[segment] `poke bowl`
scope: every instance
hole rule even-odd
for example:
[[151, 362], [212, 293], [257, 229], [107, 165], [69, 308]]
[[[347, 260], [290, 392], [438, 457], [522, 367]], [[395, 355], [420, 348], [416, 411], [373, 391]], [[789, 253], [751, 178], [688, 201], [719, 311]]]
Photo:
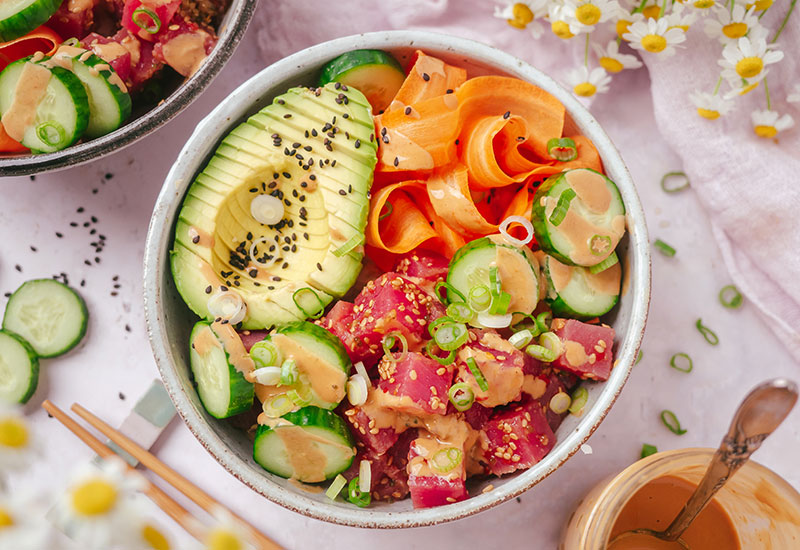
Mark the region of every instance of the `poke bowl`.
[[257, 4], [252, 0], [199, 0], [190, 2], [145, 0], [99, 0], [80, 2], [39, 0], [7, 5], [0, 28], [0, 77], [3, 82], [0, 97], [0, 113], [5, 121], [0, 126], [0, 176], [38, 173], [81, 164], [118, 150], [151, 133], [177, 115], [197, 97], [222, 69], [244, 34]]
[[[535, 485], [577, 452], [610, 410], [637, 358], [649, 306], [650, 260], [644, 215], [628, 171], [611, 141], [584, 107], [554, 80], [506, 53], [469, 40], [426, 32], [392, 31], [346, 37], [308, 48], [273, 64], [243, 84], [201, 122], [169, 172], [151, 218], [144, 259], [145, 314], [154, 355], [166, 387], [190, 430], [223, 467], [252, 489], [284, 507], [320, 520], [367, 528], [415, 527], [455, 520], [502, 503]], [[581, 225], [580, 213], [593, 231], [577, 233], [591, 255], [577, 259], [558, 235]], [[477, 154], [480, 132], [488, 132], [491, 151], [531, 149], [522, 158], [500, 152]], [[501, 172], [481, 171], [484, 159], [503, 156]], [[572, 295], [575, 286], [596, 288], [601, 279], [612, 286]], [[528, 171], [511, 183], [506, 178], [522, 163]], [[552, 110], [557, 126], [542, 130]], [[419, 142], [441, 133], [440, 144]], [[538, 120], [539, 136], [525, 125]]]

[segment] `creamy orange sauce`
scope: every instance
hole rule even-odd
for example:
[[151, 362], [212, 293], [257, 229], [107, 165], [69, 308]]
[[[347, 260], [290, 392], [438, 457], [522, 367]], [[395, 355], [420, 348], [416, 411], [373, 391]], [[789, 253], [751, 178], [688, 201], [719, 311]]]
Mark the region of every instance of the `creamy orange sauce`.
[[437, 469], [437, 462], [434, 458], [442, 451], [446, 453], [449, 449], [456, 449], [463, 453], [462, 448], [439, 440], [429, 433], [424, 433], [412, 442], [412, 448], [419, 454], [411, 459], [407, 466], [407, 472], [411, 475], [422, 477], [439, 476], [448, 479], [456, 479], [463, 478], [465, 473], [464, 467], [463, 454], [461, 463], [451, 470], [446, 472], [442, 471], [441, 465]]
[[228, 359], [231, 365], [239, 372], [244, 375], [254, 370], [255, 366], [249, 354], [246, 350], [240, 336], [229, 323], [215, 322], [211, 325], [215, 333], [222, 343], [224, 349], [228, 355]]
[[193, 342], [192, 342], [194, 350], [201, 356], [205, 356], [214, 348], [222, 348], [221, 344], [212, 330], [208, 326], [201, 329], [196, 336]]
[[507, 311], [529, 313], [534, 310], [538, 302], [538, 279], [532, 266], [527, 259], [514, 250], [504, 246], [497, 246], [496, 264], [499, 278], [506, 292], [510, 292], [511, 300]]
[[274, 428], [276, 434], [281, 440], [285, 446], [288, 460], [292, 466], [296, 479], [302, 482], [313, 483], [324, 481], [327, 462], [326, 456], [317, 446], [307, 431], [297, 426], [285, 425]]
[[497, 355], [481, 350], [465, 347], [458, 350], [458, 359], [464, 363], [468, 357], [474, 358], [488, 384], [488, 390], [484, 391], [479, 387], [474, 377], [470, 375], [465, 377], [466, 383], [470, 385], [476, 399], [482, 406], [493, 407], [506, 404], [517, 399], [520, 395], [524, 382], [524, 375], [521, 367], [510, 367], [502, 363]]
[[1, 120], [6, 133], [16, 141], [22, 141], [27, 127], [31, 126], [34, 122], [38, 105], [44, 96], [51, 76], [50, 70], [34, 63], [25, 63], [15, 88], [11, 104], [7, 111], [3, 115]]
[[580, 169], [567, 172], [565, 176], [567, 181], [576, 193], [577, 196], [590, 211], [596, 213], [603, 213], [607, 211], [610, 206], [612, 198], [611, 193], [606, 185], [605, 178], [599, 174], [586, 169]]
[[333, 403], [341, 401], [345, 396], [345, 385], [348, 377], [341, 369], [318, 356], [310, 353], [301, 345], [292, 339], [280, 333], [272, 334], [272, 341], [284, 355], [296, 361], [298, 371], [306, 375], [313, 390], [321, 399]]
[[590, 289], [598, 293], [611, 295], [615, 295], [619, 293], [622, 274], [621, 265], [618, 263], [613, 266], [597, 274], [592, 274], [586, 271], [586, 280]]
[[446, 78], [445, 65], [443, 61], [435, 57], [434, 56], [419, 56], [414, 64], [413, 69], [421, 78], [425, 74], [432, 78], [435, 76]]
[[402, 133], [394, 129], [384, 127], [389, 141], [388, 143], [381, 141], [379, 151], [381, 158], [381, 162], [389, 166], [393, 166], [397, 158], [397, 168], [402, 169], [406, 166], [414, 166], [414, 169], [429, 170], [434, 168], [434, 161], [432, 155], [417, 143]]
[[121, 45], [130, 53], [131, 57], [131, 64], [133, 67], [137, 66], [140, 60], [141, 53], [140, 50], [141, 49], [139, 41], [134, 38], [135, 37], [128, 35], [121, 41]]
[[[674, 476], [663, 476], [652, 481], [637, 491], [625, 505], [616, 520], [611, 534], [610, 541], [621, 533], [638, 528], [646, 528], [659, 531], [666, 529], [679, 512], [695, 489], [695, 485], [681, 478]], [[692, 550], [741, 550], [738, 534], [730, 517], [716, 499], [712, 499], [681, 537]], [[659, 550], [682, 549], [675, 543], [669, 543], [647, 536], [624, 537], [609, 547], [609, 550]]]
[[111, 43], [103, 44], [95, 43], [91, 46], [94, 53], [107, 62], [111, 62], [128, 53], [128, 50], [121, 44], [117, 42], [109, 42]]
[[525, 375], [523, 382], [522, 391], [528, 394], [534, 399], [540, 398], [546, 392], [546, 383], [544, 380], [533, 375]]
[[187, 33], [179, 35], [165, 43], [162, 50], [165, 59], [168, 64], [180, 74], [185, 77], [190, 77], [197, 71], [207, 56], [205, 49], [205, 43], [206, 35], [199, 31], [196, 33]]
[[568, 363], [573, 366], [580, 366], [586, 363], [594, 363], [596, 360], [596, 355], [594, 354], [587, 355], [583, 344], [569, 340], [563, 344], [563, 354]]
[[567, 287], [573, 277], [574, 269], [572, 266], [565, 265], [554, 258], [550, 257], [547, 260], [548, 271], [555, 291], [560, 292]]
[[190, 226], [187, 232], [190, 241], [198, 246], [206, 248], [213, 248], [215, 244], [215, 240], [213, 236], [207, 232], [195, 226]]
[[[593, 265], [609, 256], [619, 242], [624, 233], [625, 227], [625, 218], [621, 215], [615, 216], [610, 222], [611, 234], [605, 228], [590, 221], [578, 213], [575, 208], [571, 205], [558, 228], [560, 232], [569, 242], [573, 247], [567, 256], [578, 265]], [[595, 235], [611, 237], [611, 244], [603, 254], [592, 253], [589, 244], [591, 240]], [[558, 203], [558, 197], [542, 197], [545, 202], [545, 214], [548, 219]]]

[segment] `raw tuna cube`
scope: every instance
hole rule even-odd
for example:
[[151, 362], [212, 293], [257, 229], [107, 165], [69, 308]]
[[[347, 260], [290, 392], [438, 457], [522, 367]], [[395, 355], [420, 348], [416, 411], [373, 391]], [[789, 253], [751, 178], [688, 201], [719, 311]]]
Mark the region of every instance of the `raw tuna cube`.
[[400, 435], [396, 443], [386, 453], [378, 454], [371, 450], [359, 446], [359, 451], [352, 465], [343, 475], [349, 480], [358, 475], [361, 460], [368, 460], [371, 465], [371, 491], [373, 499], [384, 500], [399, 500], [408, 495], [408, 475], [406, 471], [410, 444], [417, 436], [417, 429], [411, 429]]
[[[465, 345], [459, 350], [457, 363], [458, 367], [457, 380], [469, 384], [474, 392], [476, 402], [486, 407], [493, 407], [503, 405], [519, 399], [524, 381], [523, 369], [525, 364], [525, 354], [518, 350], [494, 331], [472, 331], [478, 340], [474, 343]], [[483, 375], [489, 388], [489, 392], [481, 390], [466, 362], [468, 357], [472, 357]]]
[[[158, 40], [154, 47], [153, 54], [158, 61], [168, 65], [184, 77], [189, 77], [194, 74], [211, 51], [216, 43], [216, 39], [208, 32], [202, 29], [196, 24], [186, 19], [180, 15], [176, 15], [170, 22], [167, 28], [158, 33]], [[175, 55], [176, 50], [179, 54]]]
[[164, 65], [153, 57], [153, 43], [144, 40], [140, 40], [126, 29], [122, 28], [112, 39], [119, 42], [126, 46], [132, 50], [131, 57], [130, 89], [137, 90], [142, 88], [144, 84], [156, 75]]
[[112, 38], [103, 36], [96, 33], [91, 33], [81, 40], [83, 47], [90, 49], [97, 55], [106, 61], [125, 83], [129, 82], [132, 67], [131, 60], [131, 53], [120, 43]]
[[420, 249], [410, 252], [402, 257], [396, 265], [395, 270], [398, 273], [414, 279], [427, 289], [432, 291], [436, 283], [444, 281], [447, 275], [449, 267], [449, 261], [443, 256], [435, 252]]
[[409, 352], [405, 358], [396, 362], [385, 360], [378, 366], [382, 378], [378, 384], [379, 388], [390, 395], [410, 398], [392, 406], [397, 410], [414, 415], [433, 414], [446, 414], [448, 400], [447, 393], [452, 383], [452, 372], [429, 357], [416, 352]]
[[464, 412], [464, 419], [473, 429], [478, 430], [482, 429], [491, 416], [493, 411], [493, 409], [485, 407], [475, 402], [468, 410]]
[[376, 455], [382, 454], [388, 451], [397, 441], [399, 436], [395, 430], [391, 428], [370, 428], [371, 419], [361, 408], [355, 407], [345, 411], [345, 417], [352, 426], [351, 432], [355, 437], [358, 443]]
[[492, 474], [499, 475], [510, 473], [519, 469], [527, 469], [542, 459], [555, 446], [556, 438], [548, 423], [542, 406], [537, 401], [527, 400], [498, 413], [484, 426], [485, 442], [489, 445], [484, 451], [484, 458]]
[[48, 27], [65, 39], [72, 37], [84, 37], [94, 22], [94, 8], [97, 0], [86, 0], [81, 2], [74, 2], [64, 1], [45, 24]]
[[264, 330], [246, 330], [238, 333], [246, 350], [248, 353], [254, 344], [261, 341], [268, 335], [268, 331]]
[[[161, 35], [166, 33], [174, 16], [181, 4], [181, 0], [157, 1], [148, 0], [144, 2], [140, 0], [125, 0], [121, 22], [123, 27], [141, 39], [150, 42], [156, 42]], [[157, 21], [145, 13], [140, 12], [134, 20], [134, 14], [140, 7], [155, 14]], [[141, 22], [143, 26], [159, 30], [151, 34], [134, 21]]]
[[538, 376], [546, 383], [545, 393], [538, 399], [545, 411], [545, 414], [548, 424], [554, 432], [558, 427], [567, 413], [560, 414], [556, 413], [550, 408], [549, 404], [552, 397], [562, 391], [568, 393], [568, 389], [559, 376], [554, 372]]
[[361, 335], [355, 333], [353, 325], [354, 319], [354, 304], [340, 300], [333, 307], [328, 314], [317, 323], [340, 339], [353, 363], [362, 361], [369, 367], [373, 366], [383, 353], [381, 345], [375, 345], [371, 346]]
[[464, 500], [468, 497], [464, 481], [460, 478], [452, 479], [436, 476], [419, 476], [409, 475], [408, 480], [408, 485], [411, 495], [412, 504], [414, 508], [425, 508], [445, 505]]
[[600, 380], [604, 381], [608, 379], [612, 368], [613, 354], [612, 350], [615, 333], [613, 328], [603, 325], [593, 325], [570, 319], [553, 319], [552, 330], [562, 341], [562, 354], [551, 364], [555, 367], [574, 374], [583, 379]]

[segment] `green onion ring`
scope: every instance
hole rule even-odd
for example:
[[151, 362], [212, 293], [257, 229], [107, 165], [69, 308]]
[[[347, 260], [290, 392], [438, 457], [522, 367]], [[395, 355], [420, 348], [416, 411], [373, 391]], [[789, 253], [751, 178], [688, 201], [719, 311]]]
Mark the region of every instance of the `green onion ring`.
[[709, 328], [703, 325], [702, 319], [698, 319], [695, 326], [700, 332], [708, 343], [715, 346], [719, 344], [719, 339], [715, 332]]
[[[690, 373], [693, 369], [693, 364], [692, 360], [688, 354], [680, 352], [673, 355], [670, 360], [670, 366], [678, 371], [686, 373]], [[681, 359], [686, 362], [686, 366], [679, 366], [677, 361]]]
[[474, 312], [468, 304], [464, 303], [452, 303], [447, 306], [446, 313], [450, 318], [459, 323], [468, 323], [474, 318]]
[[479, 387], [482, 391], [487, 392], [489, 388], [488, 389], [488, 384], [483, 374], [474, 358], [470, 357], [465, 360], [469, 369], [476, 381]]
[[428, 328], [429, 335], [433, 338], [439, 326], [446, 322], [451, 321], [450, 317], [442, 316], [429, 323]]
[[719, 295], [719, 300], [722, 305], [727, 308], [734, 309], [741, 307], [743, 303], [743, 296], [735, 285], [727, 285], [720, 290]]
[[668, 257], [674, 257], [676, 253], [676, 249], [671, 246], [665, 242], [659, 239], [656, 239], [653, 244], [661, 253]]
[[637, 357], [634, 363], [634, 367], [636, 365], [642, 360], [643, 356], [643, 351], [640, 349], [638, 352]]
[[[36, 127], [36, 135], [45, 144], [52, 147], [60, 147], [66, 140], [66, 132], [62, 125], [54, 121], [47, 121], [40, 124]], [[55, 132], [56, 136], [52, 135], [51, 131]], [[53, 140], [55, 136], [58, 140]]]
[[574, 415], [579, 416], [581, 415], [586, 404], [588, 400], [588, 391], [585, 386], [580, 386], [574, 390], [572, 394], [572, 403], [569, 408], [569, 412]]
[[434, 335], [434, 340], [437, 346], [444, 351], [452, 351], [457, 349], [463, 345], [468, 339], [469, 333], [466, 325], [459, 323], [451, 322], [440, 324]]
[[357, 234], [349, 239], [339, 247], [333, 251], [333, 255], [338, 258], [343, 256], [347, 254], [363, 243], [365, 238], [363, 234]]
[[511, 295], [507, 292], [503, 291], [497, 296], [493, 297], [492, 303], [489, 309], [489, 315], [506, 315], [511, 301]]
[[[382, 346], [386, 357], [389, 361], [394, 362], [402, 361], [408, 355], [408, 344], [404, 335], [397, 331], [393, 331], [383, 337]], [[396, 356], [392, 349], [398, 340], [402, 346], [398, 356]]]
[[453, 384], [448, 391], [448, 396], [449, 400], [453, 405], [457, 411], [462, 412], [471, 408], [474, 401], [474, 393], [469, 385], [463, 382], [458, 382], [460, 383]]
[[502, 292], [502, 282], [499, 277], [498, 267], [492, 265], [489, 270], [489, 276], [490, 284], [489, 288], [491, 293], [493, 297], [499, 296]]
[[608, 257], [601, 262], [595, 265], [588, 268], [591, 274], [595, 274], [600, 273], [610, 268], [619, 263], [619, 258], [614, 250]]
[[657, 447], [653, 445], [645, 443], [643, 444], [640, 457], [645, 458], [652, 455], [657, 453], [658, 451]]
[[[447, 305], [456, 301], [450, 299], [450, 294], [451, 292], [460, 298], [460, 301], [466, 303], [467, 301], [466, 297], [452, 285], [446, 282], [441, 281], [436, 284], [434, 288], [434, 293], [438, 300], [439, 299], [442, 304]], [[447, 291], [446, 296], [443, 300], [440, 290], [441, 288], [445, 288]]]
[[349, 482], [348, 487], [347, 500], [359, 507], [366, 508], [371, 502], [371, 494], [368, 492], [362, 492], [359, 487], [359, 476], [356, 476]]
[[[292, 299], [295, 305], [307, 318], [316, 319], [320, 318], [324, 314], [325, 305], [323, 301], [319, 296], [316, 291], [308, 287], [304, 287], [295, 291], [292, 296]], [[314, 314], [310, 313], [301, 306], [298, 301], [298, 295], [300, 295], [304, 292], [310, 292], [317, 300], [319, 307]]]
[[550, 330], [550, 326], [553, 318], [552, 312], [546, 311], [541, 313], [536, 316], [536, 324], [540, 334], [544, 334]]
[[257, 368], [275, 366], [280, 363], [280, 353], [275, 345], [269, 340], [264, 340], [255, 343], [250, 349], [249, 354], [254, 363]]
[[492, 298], [491, 292], [487, 286], [483, 285], [475, 286], [470, 290], [468, 304], [475, 312], [483, 312], [488, 311], [489, 307], [491, 306]]
[[450, 447], [448, 448], [442, 449], [435, 453], [431, 459], [431, 464], [434, 469], [442, 473], [448, 473], [454, 469], [462, 463], [463, 455], [463, 451], [455, 447]]
[[347, 479], [343, 475], [338, 474], [324, 494], [331, 500], [335, 500], [340, 494], [342, 490], [347, 484]]
[[546, 145], [548, 155], [552, 158], [560, 162], [568, 162], [577, 158], [577, 147], [575, 141], [567, 137], [562, 138], [553, 138], [549, 139]]
[[562, 223], [566, 216], [572, 199], [576, 196], [576, 192], [571, 188], [566, 188], [561, 194], [556, 205], [549, 218], [549, 222], [556, 227]]
[[[678, 192], [690, 186], [690, 182], [686, 173], [681, 171], [673, 171], [665, 174], [662, 178], [660, 183], [663, 191], [667, 193], [673, 193]], [[668, 183], [670, 179], [682, 179], [682, 181], [678, 184], [671, 187]]]
[[384, 205], [387, 209], [387, 211], [379, 216], [379, 221], [380, 221], [391, 215], [393, 211], [393, 207], [391, 203], [387, 200]]
[[684, 429], [683, 429], [681, 425], [674, 412], [667, 410], [663, 410], [660, 414], [661, 421], [670, 431], [677, 435], [682, 435], [688, 432]]
[[[590, 238], [588, 243], [588, 247], [592, 255], [598, 256], [603, 255], [610, 248], [613, 241], [610, 236], [595, 234]], [[601, 243], [604, 245], [601, 250], [597, 251], [596, 243]]]
[[434, 340], [429, 340], [425, 347], [425, 351], [428, 356], [436, 361], [443, 366], [447, 366], [451, 364], [455, 361], [456, 355], [456, 351], [454, 350], [449, 352], [449, 354], [445, 357], [439, 357], [432, 349], [435, 345], [438, 349]]
[[288, 359], [283, 362], [281, 368], [280, 385], [289, 386], [294, 385], [298, 381], [299, 373], [295, 360], [291, 359]]
[[[133, 13], [131, 17], [133, 23], [149, 34], [157, 34], [161, 28], [162, 24], [161, 20], [155, 12], [140, 5]], [[148, 25], [142, 18], [143, 15], [150, 17], [152, 24]]]

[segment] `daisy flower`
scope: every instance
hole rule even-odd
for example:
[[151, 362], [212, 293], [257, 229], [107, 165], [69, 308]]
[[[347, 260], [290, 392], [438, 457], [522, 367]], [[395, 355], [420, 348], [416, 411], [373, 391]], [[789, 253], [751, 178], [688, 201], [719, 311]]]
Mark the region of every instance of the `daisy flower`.
[[731, 89], [724, 94], [725, 99], [729, 99], [745, 95], [756, 89], [764, 78], [764, 73], [755, 79], [747, 80], [741, 79], [738, 83], [734, 82], [729, 82]]
[[727, 44], [722, 52], [723, 58], [717, 62], [723, 69], [721, 76], [732, 83], [744, 79], [748, 81], [762, 78], [767, 72], [766, 66], [780, 61], [785, 56], [781, 50], [772, 50], [773, 45], [767, 45], [766, 40], [762, 38], [752, 40], [747, 37], [741, 37], [737, 41]]
[[607, 91], [611, 79], [606, 70], [600, 67], [592, 69], [591, 73], [587, 67], [582, 66], [572, 70], [568, 74], [567, 79], [575, 94], [582, 97], [591, 97], [598, 93], [603, 93]]
[[763, 138], [773, 138], [780, 132], [790, 128], [794, 125], [794, 120], [788, 113], [780, 117], [778, 112], [770, 110], [754, 111], [750, 114], [753, 126], [753, 130], [756, 135]]
[[126, 547], [132, 550], [174, 550], [174, 546], [166, 532], [159, 524], [148, 519], [143, 521], [137, 522], [131, 533], [127, 536]]
[[754, 8], [747, 10], [742, 5], [734, 5], [732, 13], [729, 9], [720, 6], [716, 10], [716, 17], [705, 18], [704, 31], [709, 38], [716, 39], [723, 44], [731, 43], [748, 34], [748, 31], [752, 28], [760, 27], [758, 18], [753, 14]]
[[625, 69], [635, 69], [641, 67], [642, 63], [636, 56], [627, 54], [621, 54], [619, 51], [619, 45], [615, 40], [611, 40], [604, 48], [597, 44], [592, 44], [600, 65], [604, 69], [610, 73], [617, 73]]
[[551, 23], [551, 31], [558, 37], [564, 39], [570, 39], [575, 36], [571, 31], [569, 24], [565, 16], [565, 10], [564, 6], [553, 2], [548, 9], [548, 18]]
[[656, 20], [660, 18], [661, 14], [661, 7], [658, 2], [653, 4], [645, 7], [640, 11], [646, 19], [652, 19]]
[[621, 8], [616, 0], [565, 0], [563, 11], [564, 19], [568, 22], [571, 33], [575, 35], [582, 33], [589, 33], [593, 31], [599, 23], [603, 23], [611, 18], [620, 12]]
[[686, 40], [685, 32], [681, 29], [677, 28], [668, 28], [668, 21], [665, 17], [656, 21], [652, 19], [635, 23], [630, 26], [629, 32], [622, 37], [629, 41], [630, 45], [635, 49], [641, 50], [669, 57], [675, 53], [675, 46]]
[[754, 2], [746, 4], [746, 8], [748, 10], [752, 7], [759, 11], [763, 11], [767, 9], [773, 5], [773, 0], [757, 0]]
[[786, 101], [794, 103], [800, 103], [800, 83], [795, 83], [793, 88], [791, 92], [787, 96]]
[[256, 546], [249, 535], [245, 530], [233, 517], [228, 511], [221, 509], [216, 509], [213, 514], [216, 520], [216, 524], [209, 528], [199, 550], [256, 550]]
[[705, 92], [696, 91], [689, 95], [690, 99], [697, 109], [697, 113], [702, 117], [710, 120], [714, 120], [729, 113], [733, 108], [734, 102], [729, 99], [720, 96]]
[[131, 523], [136, 516], [136, 508], [133, 504], [133, 497], [143, 485], [143, 480], [137, 475], [128, 471], [126, 465], [118, 458], [103, 460], [99, 467], [88, 464], [76, 474], [66, 490], [57, 500], [51, 512], [52, 518], [55, 524], [84, 548], [101, 549], [113, 547], [120, 537], [128, 538]]
[[510, 26], [520, 29], [528, 29], [531, 33], [533, 38], [537, 39], [544, 33], [544, 26], [536, 19], [543, 19], [547, 14], [547, 0], [536, 0], [524, 2], [508, 2], [503, 6], [495, 6], [494, 17], [506, 20]]
[[718, 5], [715, 0], [690, 0], [693, 7], [700, 10], [708, 10]]
[[12, 470], [18, 470], [26, 468], [32, 460], [35, 449], [35, 441], [31, 433], [26, 419], [23, 415], [20, 408], [7, 405], [0, 403], [0, 473]]
[[646, 20], [645, 19], [644, 15], [640, 13], [631, 14], [627, 13], [620, 14], [620, 15], [615, 24], [615, 31], [618, 37], [625, 40], [624, 35], [628, 33], [630, 25], [637, 22]]
[[45, 519], [45, 511], [36, 500], [29, 496], [18, 491], [13, 494], [0, 494], [0, 548], [19, 550], [40, 550], [44, 548], [50, 548], [50, 529]]
[[679, 28], [685, 32], [688, 32], [689, 28], [697, 20], [697, 13], [693, 11], [686, 9], [683, 4], [677, 3], [672, 6], [671, 12], [665, 15], [668, 21], [668, 28]]

